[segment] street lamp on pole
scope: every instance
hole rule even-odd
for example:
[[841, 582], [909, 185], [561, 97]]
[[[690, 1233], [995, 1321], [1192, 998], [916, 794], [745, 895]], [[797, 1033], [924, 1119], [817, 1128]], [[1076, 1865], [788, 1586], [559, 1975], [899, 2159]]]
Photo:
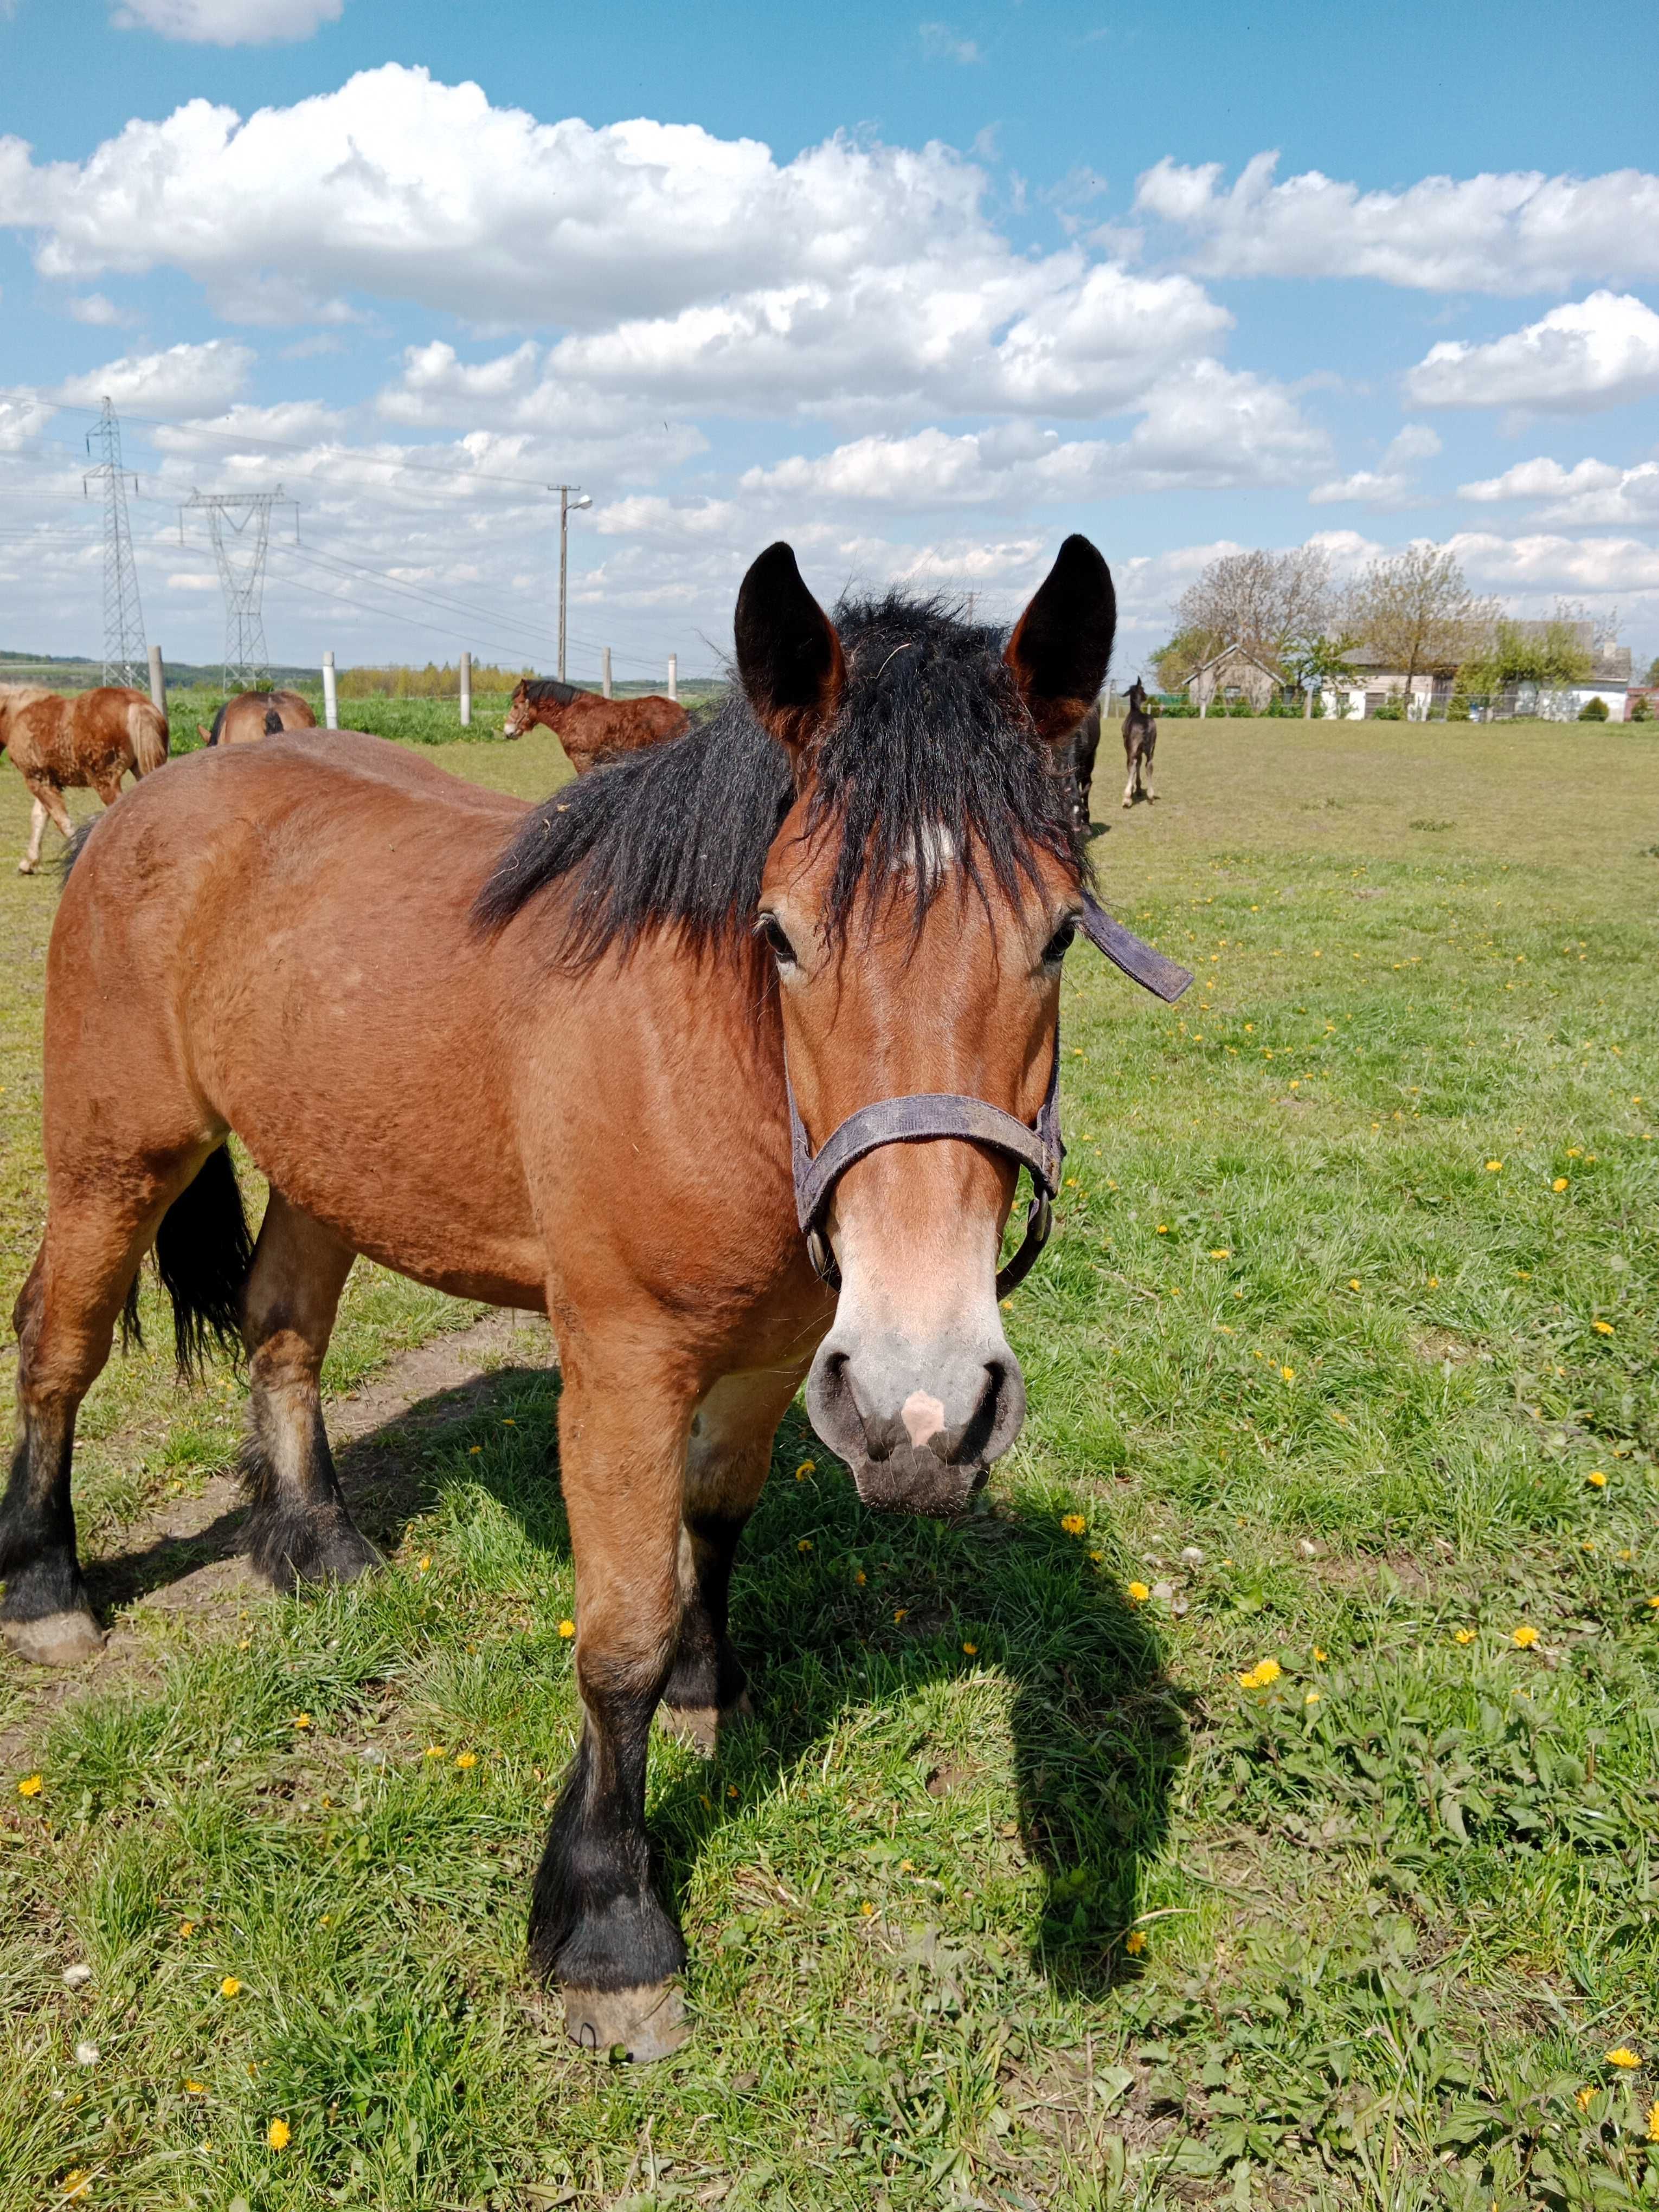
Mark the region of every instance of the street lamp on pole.
[[560, 483], [560, 516], [557, 675], [560, 681], [566, 680], [566, 641], [568, 573], [568, 520], [569, 513], [591, 507], [592, 500], [577, 487]]

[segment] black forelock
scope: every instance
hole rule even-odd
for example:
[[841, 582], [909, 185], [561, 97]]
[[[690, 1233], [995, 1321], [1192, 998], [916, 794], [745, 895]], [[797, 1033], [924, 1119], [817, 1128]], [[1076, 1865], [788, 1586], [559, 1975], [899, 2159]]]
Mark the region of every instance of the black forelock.
[[[912, 884], [917, 921], [957, 867], [982, 891], [987, 875], [1016, 901], [1037, 883], [1037, 854], [1046, 852], [1079, 876], [1085, 865], [1072, 821], [1065, 753], [1039, 741], [1002, 655], [1006, 633], [962, 620], [944, 600], [891, 592], [876, 599], [845, 599], [833, 610], [848, 667], [841, 709], [811, 747], [809, 828], [841, 824], [825, 926], [842, 937], [866, 881]], [[474, 907], [481, 927], [501, 928], [544, 888], [573, 878], [560, 957], [578, 967], [660, 925], [677, 924], [698, 950], [737, 939], [753, 919], [768, 853], [794, 799], [793, 776], [786, 750], [759, 726], [735, 684], [717, 712], [674, 741], [632, 753], [566, 786], [531, 815], [504, 852]]]

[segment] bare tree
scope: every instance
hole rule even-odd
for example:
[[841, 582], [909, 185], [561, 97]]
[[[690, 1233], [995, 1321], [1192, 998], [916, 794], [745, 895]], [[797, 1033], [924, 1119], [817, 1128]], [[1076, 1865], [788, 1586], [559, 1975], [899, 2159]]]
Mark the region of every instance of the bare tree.
[[1182, 633], [1199, 633], [1214, 641], [1212, 652], [1237, 642], [1268, 663], [1282, 663], [1295, 645], [1320, 636], [1329, 626], [1334, 611], [1328, 557], [1316, 548], [1305, 547], [1279, 553], [1261, 550], [1221, 556], [1209, 564], [1176, 603], [1176, 611]]
[[1375, 562], [1358, 580], [1348, 605], [1348, 624], [1384, 665], [1404, 670], [1407, 700], [1416, 675], [1433, 669], [1455, 668], [1480, 651], [1498, 617], [1494, 602], [1477, 600], [1468, 587], [1455, 556], [1421, 542], [1394, 556]]

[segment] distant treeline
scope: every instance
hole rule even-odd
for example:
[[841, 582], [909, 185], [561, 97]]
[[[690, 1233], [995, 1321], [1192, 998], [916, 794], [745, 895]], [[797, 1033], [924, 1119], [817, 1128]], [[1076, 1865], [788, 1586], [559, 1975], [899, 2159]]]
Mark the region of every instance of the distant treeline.
[[[459, 695], [459, 669], [447, 663], [441, 666], [429, 662], [422, 668], [401, 665], [348, 667], [339, 670], [337, 685], [340, 696], [454, 697]], [[511, 692], [521, 677], [534, 676], [533, 668], [509, 669], [475, 660], [471, 672], [471, 683], [474, 692]]]

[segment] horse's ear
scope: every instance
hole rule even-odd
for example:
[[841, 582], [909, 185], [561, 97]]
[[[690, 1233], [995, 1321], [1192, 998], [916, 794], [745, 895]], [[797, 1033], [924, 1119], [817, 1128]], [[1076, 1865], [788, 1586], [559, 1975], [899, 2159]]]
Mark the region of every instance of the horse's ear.
[[1075, 534], [1066, 538], [1050, 573], [1015, 626], [1005, 655], [1041, 738], [1052, 740], [1066, 737], [1092, 706], [1104, 680], [1115, 630], [1115, 599], [1110, 573], [1101, 554], [1085, 538]]
[[198, 736], [206, 744], [212, 746], [216, 741], [209, 728], [198, 724]]
[[838, 634], [803, 581], [791, 546], [779, 541], [757, 557], [745, 574], [737, 600], [734, 629], [738, 671], [751, 709], [771, 734], [793, 752], [803, 748], [837, 712], [844, 686], [845, 665]]

